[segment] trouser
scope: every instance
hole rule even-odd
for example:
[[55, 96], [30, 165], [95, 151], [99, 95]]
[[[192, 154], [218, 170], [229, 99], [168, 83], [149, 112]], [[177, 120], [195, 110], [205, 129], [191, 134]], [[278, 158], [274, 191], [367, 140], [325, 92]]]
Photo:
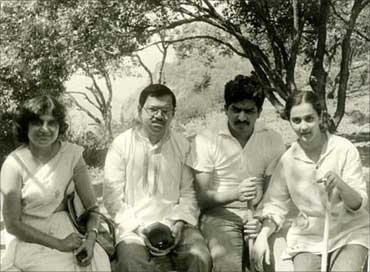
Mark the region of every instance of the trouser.
[[185, 226], [182, 235], [182, 239], [176, 247], [174, 251], [165, 256], [157, 257], [151, 255], [146, 247], [137, 243], [127, 241], [123, 241], [118, 244], [116, 249], [117, 257], [117, 264], [114, 272], [147, 272], [170, 271], [209, 272], [211, 268], [211, 260], [209, 251], [203, 237], [197, 228], [189, 226]]
[[[328, 254], [328, 271], [347, 271], [345, 272], [355, 271], [357, 272], [366, 271], [367, 268], [366, 263], [368, 253], [368, 249], [360, 245], [346, 245]], [[321, 255], [318, 255], [306, 252], [304, 252], [296, 255], [293, 259], [294, 271], [320, 271], [321, 267]]]
[[202, 215], [200, 221], [200, 228], [207, 242], [211, 254], [214, 272], [241, 272], [248, 271], [246, 267], [249, 267], [248, 245], [244, 240], [244, 228], [243, 219], [248, 211], [240, 209], [228, 209], [221, 207], [217, 207], [206, 211]]

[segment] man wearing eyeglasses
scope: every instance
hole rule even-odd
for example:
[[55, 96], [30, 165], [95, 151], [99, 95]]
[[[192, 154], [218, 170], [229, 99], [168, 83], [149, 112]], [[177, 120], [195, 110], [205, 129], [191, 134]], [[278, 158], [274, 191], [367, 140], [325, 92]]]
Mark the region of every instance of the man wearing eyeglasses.
[[196, 200], [191, 169], [187, 164], [191, 146], [185, 137], [171, 130], [170, 125], [175, 113], [176, 101], [174, 93], [166, 86], [159, 84], [151, 84], [142, 91], [139, 98], [138, 112], [139, 124], [121, 134], [113, 141], [108, 152], [105, 163], [105, 177], [103, 197], [105, 207], [114, 220], [118, 223], [117, 234], [117, 267], [114, 271], [169, 271], [169, 270], [206, 272], [210, 270], [210, 255], [206, 244], [200, 232], [195, 227], [197, 223], [199, 212]]

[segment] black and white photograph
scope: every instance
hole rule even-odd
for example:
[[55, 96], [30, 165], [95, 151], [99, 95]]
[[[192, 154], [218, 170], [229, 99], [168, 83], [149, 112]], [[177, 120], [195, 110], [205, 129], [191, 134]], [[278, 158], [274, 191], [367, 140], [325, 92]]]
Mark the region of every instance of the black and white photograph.
[[0, 271], [13, 272], [354, 272], [370, 272], [370, 207], [370, 0], [0, 0]]

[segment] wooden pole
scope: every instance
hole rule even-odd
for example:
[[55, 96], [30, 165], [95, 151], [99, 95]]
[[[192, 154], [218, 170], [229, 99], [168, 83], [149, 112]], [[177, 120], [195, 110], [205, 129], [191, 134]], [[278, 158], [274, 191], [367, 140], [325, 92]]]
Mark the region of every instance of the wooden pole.
[[[255, 266], [253, 258], [253, 252], [254, 240], [251, 236], [247, 238], [248, 242], [248, 248], [250, 268], [250, 272], [255, 272]], [[249, 222], [250, 221], [254, 219], [254, 209], [252, 201], [250, 200], [251, 201], [247, 201], [248, 214], [247, 218]]]
[[323, 246], [321, 262], [321, 272], [327, 272], [328, 260], [329, 237], [330, 223], [330, 217], [331, 203], [330, 194], [328, 194], [327, 201], [326, 200], [325, 219], [324, 227], [323, 242]]

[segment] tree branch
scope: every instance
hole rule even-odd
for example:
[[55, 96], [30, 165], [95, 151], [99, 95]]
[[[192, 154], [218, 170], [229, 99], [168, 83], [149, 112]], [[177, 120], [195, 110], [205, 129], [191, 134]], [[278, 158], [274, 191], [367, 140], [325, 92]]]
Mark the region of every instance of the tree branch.
[[[85, 99], [86, 100], [95, 108], [99, 111], [100, 111], [100, 110], [99, 106], [95, 104], [95, 102], [90, 99], [87, 95], [86, 93], [74, 91], [68, 91], [70, 92], [66, 92], [70, 94], [75, 94], [82, 95]], [[86, 86], [85, 88], [87, 88]]]
[[340, 122], [343, 117], [345, 111], [346, 93], [348, 83], [349, 75], [349, 70], [351, 54], [351, 36], [355, 27], [356, 21], [359, 15], [366, 5], [368, 5], [370, 1], [355, 0], [354, 4], [351, 10], [351, 13], [346, 32], [341, 46], [342, 50], [342, 56], [340, 70], [340, 74], [338, 92], [338, 101], [336, 111], [334, 115], [334, 120], [335, 126], [338, 126]]
[[67, 93], [68, 95], [73, 101], [78, 108], [79, 110], [84, 112], [92, 119], [98, 124], [100, 124], [103, 122], [93, 114], [79, 103], [76, 99], [76, 98], [72, 96], [73, 95]]
[[[336, 9], [333, 3], [331, 1], [330, 5], [332, 9], [334, 15], [344, 22], [344, 23], [348, 25], [349, 22], [340, 14], [339, 13]], [[370, 42], [370, 37], [366, 36], [367, 35], [363, 33], [355, 29], [354, 28], [354, 33], [358, 35], [358, 36], [362, 38], [366, 41]], [[364, 5], [369, 4], [370, 1], [365, 1]]]
[[317, 36], [316, 52], [314, 58], [313, 62], [313, 66], [310, 77], [310, 84], [312, 88], [319, 96], [322, 101], [323, 107], [326, 107], [326, 94], [325, 90], [327, 75], [327, 73], [324, 68], [324, 58], [326, 50], [327, 22], [329, 11], [329, 4], [330, 0], [320, 0], [319, 14], [317, 16], [317, 21], [315, 29]]
[[287, 75], [286, 77], [287, 85], [291, 93], [297, 89], [295, 82], [295, 70], [296, 62], [299, 50], [299, 47], [301, 40], [304, 24], [304, 19], [300, 18], [299, 13], [300, 15], [300, 6], [298, 2], [300, 0], [294, 0], [292, 1], [293, 9], [293, 27], [292, 40], [291, 51], [290, 55], [289, 60], [286, 65], [286, 69]]
[[147, 73], [149, 77], [150, 80], [150, 84], [153, 84], [153, 76], [151, 71], [150, 70], [145, 64], [142, 60], [140, 56], [138, 54], [134, 54], [133, 57], [134, 57], [138, 60], [140, 64]]
[[244, 53], [235, 48], [234, 46], [227, 42], [225, 42], [219, 39], [212, 36], [206, 35], [195, 35], [197, 36], [192, 36], [178, 39], [170, 41], [165, 41], [167, 42], [173, 44], [171, 43], [181, 42], [186, 40], [197, 39], [209, 39], [214, 41], [228, 48], [238, 55], [242, 57], [246, 57], [248, 56]]

